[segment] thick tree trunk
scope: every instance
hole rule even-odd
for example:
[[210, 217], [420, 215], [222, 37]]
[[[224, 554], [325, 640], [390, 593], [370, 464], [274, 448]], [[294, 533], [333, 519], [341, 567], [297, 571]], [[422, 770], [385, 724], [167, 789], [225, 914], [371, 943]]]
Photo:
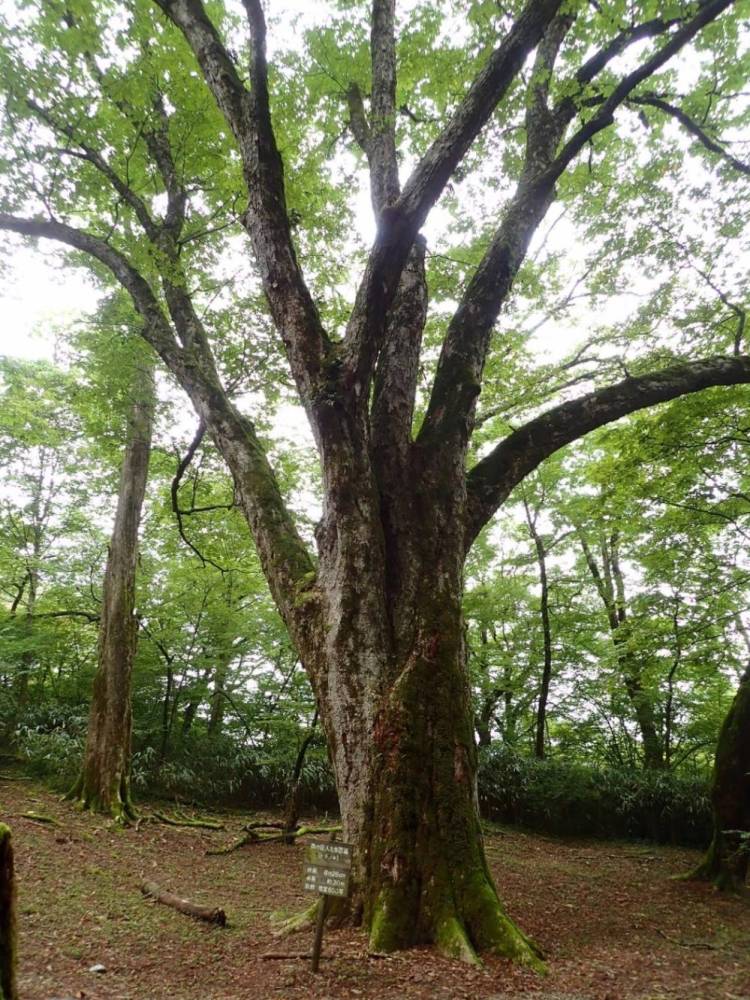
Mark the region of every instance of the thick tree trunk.
[[83, 808], [110, 814], [120, 823], [135, 816], [130, 795], [131, 675], [137, 640], [137, 622], [134, 614], [138, 532], [147, 479], [155, 398], [152, 364], [139, 360], [135, 381], [114, 526], [105, 573], [99, 639], [98, 666], [94, 681], [86, 745], [82, 771], [68, 798], [79, 800]]
[[[324, 671], [312, 670], [336, 774], [345, 840], [355, 844], [354, 913], [369, 930], [371, 948], [378, 953], [432, 942], [446, 954], [473, 962], [478, 950], [489, 950], [538, 967], [541, 961], [535, 947], [504, 913], [485, 861], [477, 804], [476, 783], [477, 758], [461, 608], [464, 543], [461, 518], [451, 502], [445, 511], [421, 509], [433, 492], [429, 488], [423, 497], [412, 497], [413, 521], [401, 524], [399, 533], [407, 539], [411, 560], [402, 558], [398, 584], [386, 590], [385, 615], [390, 628], [383, 634], [381, 613], [366, 603], [357, 576], [340, 578], [339, 601], [343, 616], [336, 624], [342, 634], [348, 628], [348, 642], [338, 641], [339, 659], [327, 658]], [[320, 579], [328, 579], [330, 551], [322, 545]], [[366, 549], [370, 568], [377, 562], [376, 539]], [[414, 595], [407, 604], [400, 595]]]
[[718, 889], [726, 891], [741, 891], [745, 885], [750, 861], [750, 666], [744, 673], [727, 716], [720, 731], [715, 760], [712, 784], [712, 799], [714, 822], [713, 838], [703, 861], [687, 878], [712, 881]]
[[16, 925], [14, 863], [10, 828], [0, 823], [0, 1000], [17, 1000], [18, 996], [16, 985]]

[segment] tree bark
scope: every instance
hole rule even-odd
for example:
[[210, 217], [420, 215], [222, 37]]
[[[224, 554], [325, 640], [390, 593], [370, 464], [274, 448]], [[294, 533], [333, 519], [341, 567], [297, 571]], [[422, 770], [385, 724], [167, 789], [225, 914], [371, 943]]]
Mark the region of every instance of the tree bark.
[[16, 910], [13, 849], [11, 839], [11, 830], [6, 826], [0, 823], [0, 1000], [18, 1000], [16, 980]]
[[109, 814], [119, 822], [125, 823], [135, 815], [130, 796], [131, 712], [131, 676], [137, 641], [137, 621], [134, 615], [138, 533], [148, 473], [155, 397], [153, 363], [139, 358], [137, 362], [115, 520], [105, 571], [98, 652], [98, 666], [95, 678], [82, 771], [68, 798], [80, 801], [82, 808]]
[[720, 890], [738, 892], [745, 886], [750, 860], [750, 666], [743, 675], [731, 706], [721, 728], [716, 752], [711, 791], [714, 825], [713, 837], [704, 859], [687, 878], [710, 881]]

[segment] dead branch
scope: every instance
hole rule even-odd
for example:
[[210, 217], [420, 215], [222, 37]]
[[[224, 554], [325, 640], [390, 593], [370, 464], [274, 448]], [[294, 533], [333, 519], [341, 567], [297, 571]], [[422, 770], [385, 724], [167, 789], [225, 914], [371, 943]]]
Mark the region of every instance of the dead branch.
[[226, 916], [224, 909], [202, 906], [168, 892], [163, 891], [153, 882], [144, 882], [141, 886], [141, 892], [146, 896], [191, 917], [221, 926], [226, 926]]
[[169, 816], [155, 810], [150, 818], [169, 826], [201, 828], [212, 830], [225, 830], [224, 824], [214, 821], [203, 819], [192, 819], [186, 816], [182, 815], [178, 818]]
[[[207, 855], [212, 856], [228, 854], [248, 844], [293, 843], [297, 838], [310, 835], [337, 833], [341, 831], [342, 826], [326, 827], [302, 827], [290, 829], [285, 829], [281, 823], [252, 823], [244, 827], [245, 835], [233, 843], [225, 847], [205, 851]], [[256, 831], [264, 829], [279, 831], [265, 836]]]

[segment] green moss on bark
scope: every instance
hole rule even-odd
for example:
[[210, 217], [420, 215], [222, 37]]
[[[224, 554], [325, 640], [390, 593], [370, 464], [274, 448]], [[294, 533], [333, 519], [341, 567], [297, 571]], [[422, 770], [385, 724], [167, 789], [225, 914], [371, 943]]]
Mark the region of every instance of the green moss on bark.
[[14, 865], [11, 832], [7, 826], [0, 824], [0, 1000], [17, 1000], [16, 972], [17, 958], [17, 937], [16, 922]]

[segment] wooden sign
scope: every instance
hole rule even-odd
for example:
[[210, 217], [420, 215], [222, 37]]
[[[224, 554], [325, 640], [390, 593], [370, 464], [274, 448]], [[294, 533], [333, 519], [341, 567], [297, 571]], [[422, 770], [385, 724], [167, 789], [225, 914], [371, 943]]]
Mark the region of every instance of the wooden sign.
[[318, 972], [325, 918], [327, 912], [328, 896], [345, 897], [349, 894], [349, 882], [352, 863], [352, 845], [332, 841], [328, 843], [313, 843], [309, 845], [304, 866], [304, 890], [320, 894], [312, 959], [312, 972]]
[[349, 877], [352, 861], [352, 846], [347, 844], [333, 842], [331, 843], [313, 843], [309, 845], [304, 870], [304, 890], [324, 895], [342, 897], [347, 897], [349, 889]]
[[304, 866], [304, 890], [328, 896], [347, 897], [349, 889], [349, 874], [347, 870], [312, 864], [308, 862]]

